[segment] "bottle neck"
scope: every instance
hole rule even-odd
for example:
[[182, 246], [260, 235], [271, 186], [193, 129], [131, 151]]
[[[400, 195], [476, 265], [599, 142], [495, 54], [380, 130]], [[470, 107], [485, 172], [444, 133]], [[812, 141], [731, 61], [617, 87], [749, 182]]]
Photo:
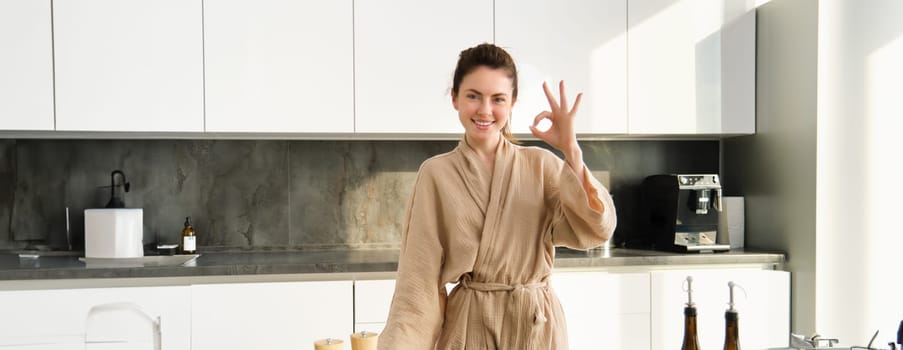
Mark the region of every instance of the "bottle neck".
[[733, 311], [726, 311], [725, 314], [725, 337], [724, 350], [740, 350], [739, 341], [739, 333], [738, 316], [737, 312]]
[[682, 350], [699, 350], [699, 346], [697, 334], [697, 319], [696, 317], [697, 313], [695, 307], [687, 307], [684, 309], [685, 321], [685, 329]]
[[695, 315], [689, 316], [690, 315], [685, 315], [685, 335], [687, 335], [691, 334], [695, 337], [697, 333], [697, 319]]

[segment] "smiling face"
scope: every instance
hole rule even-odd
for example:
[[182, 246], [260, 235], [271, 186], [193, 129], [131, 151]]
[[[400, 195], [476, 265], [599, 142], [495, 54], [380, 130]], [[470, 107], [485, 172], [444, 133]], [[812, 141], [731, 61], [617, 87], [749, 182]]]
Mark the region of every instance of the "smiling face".
[[498, 141], [502, 130], [509, 121], [511, 110], [515, 101], [513, 95], [513, 80], [505, 69], [493, 69], [486, 66], [480, 66], [464, 76], [459, 87], [457, 94], [452, 96], [453, 107], [458, 111], [460, 121], [465, 129], [465, 136], [468, 141], [477, 144], [488, 144], [494, 141]]

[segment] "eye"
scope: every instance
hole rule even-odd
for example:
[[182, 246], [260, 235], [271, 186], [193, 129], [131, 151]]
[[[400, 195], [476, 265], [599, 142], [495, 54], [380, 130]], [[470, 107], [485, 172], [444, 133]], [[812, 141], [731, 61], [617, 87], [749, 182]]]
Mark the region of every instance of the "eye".
[[506, 101], [507, 100], [503, 97], [496, 97], [495, 100], [496, 103], [500, 104], [504, 104]]
[[473, 100], [479, 99], [478, 98], [476, 94], [468, 94], [467, 93], [466, 98]]

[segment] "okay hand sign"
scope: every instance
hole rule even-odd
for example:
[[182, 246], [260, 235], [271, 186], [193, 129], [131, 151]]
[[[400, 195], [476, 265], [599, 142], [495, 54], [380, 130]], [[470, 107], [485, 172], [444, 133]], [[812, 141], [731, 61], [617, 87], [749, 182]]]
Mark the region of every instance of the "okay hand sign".
[[[551, 111], [544, 111], [540, 113], [535, 117], [534, 122], [530, 129], [533, 135], [560, 151], [566, 154], [570, 153], [574, 148], [580, 148], [577, 144], [574, 122], [575, 117], [582, 98], [582, 92], [578, 94], [573, 106], [569, 107], [565, 91], [565, 85], [563, 80], [559, 85], [559, 101], [556, 101], [546, 82], [543, 86]], [[541, 131], [536, 128], [539, 122], [547, 118], [551, 123], [551, 127], [545, 131]]]

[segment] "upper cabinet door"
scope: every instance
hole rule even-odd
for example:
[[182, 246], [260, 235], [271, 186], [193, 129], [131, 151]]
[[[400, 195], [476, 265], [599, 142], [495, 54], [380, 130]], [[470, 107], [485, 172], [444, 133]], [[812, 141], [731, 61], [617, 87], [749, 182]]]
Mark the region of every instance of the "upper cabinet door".
[[565, 81], [569, 102], [574, 103], [578, 91], [584, 94], [576, 121], [577, 134], [622, 134], [627, 132], [627, 0], [573, 0], [563, 1], [541, 0], [495, 0], [495, 21], [496, 43], [510, 52], [517, 64], [519, 73], [519, 87], [518, 98], [513, 111], [512, 132], [530, 134], [529, 127], [537, 114], [550, 108], [542, 88], [542, 82], [546, 80], [557, 97], [559, 80]]
[[305, 2], [266, 0], [261, 1], [241, 0], [206, 0], [204, 4], [206, 127], [207, 132], [323, 132], [350, 133], [354, 132], [353, 65], [353, 26], [352, 0]]
[[744, 0], [711, 1], [704, 0], [632, 0], [628, 4], [628, 20], [629, 132], [633, 134], [697, 134], [754, 133], [755, 65], [755, 11], [751, 2]]
[[50, 1], [18, 0], [0, 1], [0, 69], [0, 130], [54, 130], [53, 104], [53, 80], [51, 14]]
[[57, 130], [100, 131], [145, 131], [150, 132], [203, 131], [203, 56], [202, 1], [168, 0], [139, 1], [134, 0], [54, 0], [53, 5], [57, 117]]
[[359, 0], [354, 2], [355, 60], [355, 131], [359, 133], [464, 133], [452, 104], [450, 92], [455, 65], [460, 51], [481, 43], [493, 41], [492, 12], [492, 0], [472, 0], [433, 2], [425, 2], [414, 0]]

